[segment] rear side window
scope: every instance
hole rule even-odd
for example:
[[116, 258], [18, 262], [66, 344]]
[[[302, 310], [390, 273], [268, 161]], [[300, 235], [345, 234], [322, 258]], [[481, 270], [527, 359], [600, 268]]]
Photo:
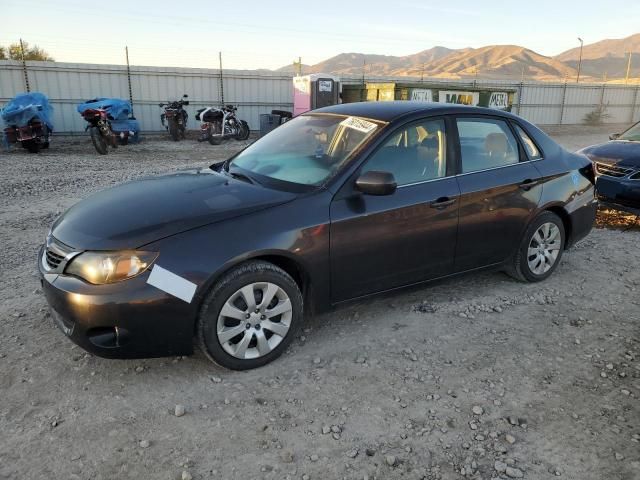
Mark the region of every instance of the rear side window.
[[461, 150], [462, 172], [466, 173], [515, 164], [519, 162], [518, 144], [506, 122], [498, 119], [480, 118], [458, 118], [457, 123]]
[[529, 159], [534, 160], [542, 158], [541, 153], [527, 133], [518, 125], [514, 123], [514, 126], [522, 142], [529, 157]]

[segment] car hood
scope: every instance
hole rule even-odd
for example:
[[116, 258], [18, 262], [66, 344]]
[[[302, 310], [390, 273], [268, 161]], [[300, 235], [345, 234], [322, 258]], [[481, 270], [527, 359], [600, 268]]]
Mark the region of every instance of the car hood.
[[584, 148], [578, 152], [584, 154], [594, 161], [602, 161], [606, 163], [629, 167], [640, 167], [640, 142], [616, 140]]
[[79, 250], [109, 250], [137, 248], [153, 241], [195, 228], [287, 202], [295, 198], [295, 194], [267, 188], [231, 178], [208, 169], [184, 171], [140, 179], [120, 185], [95, 194], [73, 206], [54, 223], [51, 233], [60, 242]]

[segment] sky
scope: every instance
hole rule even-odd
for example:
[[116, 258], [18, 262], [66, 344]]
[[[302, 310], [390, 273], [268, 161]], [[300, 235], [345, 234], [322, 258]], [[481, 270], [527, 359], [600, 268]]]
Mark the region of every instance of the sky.
[[386, 0], [348, 1], [321, 0], [291, 1], [266, 0], [216, 1], [192, 0], [113, 0], [99, 4], [82, 0], [30, 0], [27, 4], [13, 0], [0, 0], [0, 45], [7, 45], [21, 38], [46, 50], [58, 61], [88, 63], [125, 63], [124, 46], [128, 45], [131, 64], [139, 65], [178, 66], [218, 68], [218, 52], [222, 52], [224, 68], [248, 69], [265, 68], [274, 69], [291, 63], [300, 56], [304, 64], [313, 64], [343, 52], [392, 55], [408, 55], [439, 45], [451, 48], [478, 47], [495, 44], [516, 44], [550, 56], [580, 45], [576, 37], [582, 37], [587, 45], [606, 38], [622, 38], [640, 31], [640, 2], [611, 0], [606, 2], [587, 0], [519, 2], [463, 0], [453, 1]]

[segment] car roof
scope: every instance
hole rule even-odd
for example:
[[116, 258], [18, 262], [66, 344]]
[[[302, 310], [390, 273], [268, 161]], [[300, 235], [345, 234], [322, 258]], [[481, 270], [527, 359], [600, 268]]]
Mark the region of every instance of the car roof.
[[470, 113], [476, 113], [482, 115], [496, 115], [514, 118], [515, 116], [503, 111], [484, 107], [477, 107], [462, 105], [414, 101], [365, 101], [361, 102], [346, 103], [320, 108], [306, 113], [326, 113], [351, 116], [356, 116], [386, 122], [391, 122], [401, 117], [411, 114], [423, 113], [431, 115], [435, 114]]

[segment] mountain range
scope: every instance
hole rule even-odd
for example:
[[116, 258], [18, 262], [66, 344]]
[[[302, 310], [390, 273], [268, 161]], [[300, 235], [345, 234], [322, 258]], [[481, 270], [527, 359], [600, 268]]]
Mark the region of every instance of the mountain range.
[[[403, 76], [441, 78], [464, 78], [545, 80], [549, 81], [576, 77], [580, 48], [571, 49], [552, 57], [542, 55], [524, 47], [516, 45], [492, 45], [479, 48], [450, 49], [442, 46], [437, 46], [408, 56], [394, 56], [358, 53], [342, 53], [313, 65], [302, 65], [302, 73], [331, 73], [340, 75], [391, 76]], [[585, 81], [600, 81], [604, 78], [613, 79], [625, 78], [628, 56], [628, 52], [632, 51], [632, 67], [630, 73], [631, 78], [640, 77], [640, 33], [621, 39], [607, 39], [592, 44], [584, 45], [582, 53], [581, 76]], [[278, 69], [278, 71], [291, 72], [296, 71], [292, 64]]]

